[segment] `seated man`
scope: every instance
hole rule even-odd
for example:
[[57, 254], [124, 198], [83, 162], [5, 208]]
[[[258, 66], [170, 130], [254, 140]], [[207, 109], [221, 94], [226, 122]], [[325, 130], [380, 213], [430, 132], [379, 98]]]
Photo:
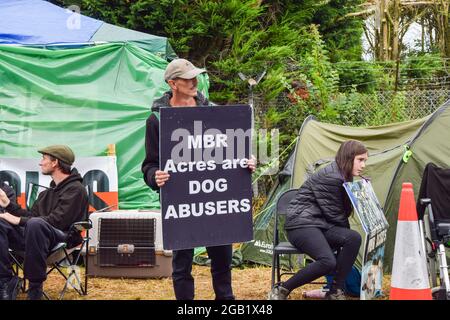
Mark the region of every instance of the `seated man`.
[[[74, 222], [82, 220], [86, 217], [88, 209], [88, 196], [85, 188], [82, 183], [82, 178], [75, 168], [71, 169], [75, 156], [71, 149], [64, 145], [53, 145], [37, 151], [43, 155], [40, 164], [42, 174], [52, 176], [50, 188], [40, 193], [29, 212], [10, 200], [4, 191], [0, 189], [0, 206], [4, 208], [6, 212], [0, 214], [0, 278], [3, 283], [9, 283], [12, 277], [11, 264], [8, 253], [8, 248], [25, 252], [24, 267], [24, 277], [29, 280], [28, 299], [35, 300], [41, 299], [43, 295], [43, 283], [46, 279], [46, 259], [51, 249], [59, 242], [69, 241], [68, 234], [70, 227]], [[8, 294], [3, 293], [2, 299], [11, 299]]]

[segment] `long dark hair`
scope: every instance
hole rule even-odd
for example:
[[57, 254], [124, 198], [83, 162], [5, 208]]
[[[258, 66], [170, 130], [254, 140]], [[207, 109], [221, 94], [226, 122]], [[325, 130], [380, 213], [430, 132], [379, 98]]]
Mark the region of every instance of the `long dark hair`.
[[368, 152], [367, 148], [360, 142], [355, 140], [349, 140], [342, 143], [335, 157], [335, 160], [339, 169], [344, 177], [345, 181], [353, 181], [353, 177], [352, 173], [354, 161], [355, 156], [366, 153]]

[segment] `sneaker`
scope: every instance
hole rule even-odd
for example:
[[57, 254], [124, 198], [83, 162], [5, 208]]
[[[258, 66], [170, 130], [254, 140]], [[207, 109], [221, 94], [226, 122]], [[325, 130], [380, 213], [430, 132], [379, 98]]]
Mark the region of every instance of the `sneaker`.
[[343, 290], [341, 289], [335, 289], [337, 290], [327, 292], [325, 299], [330, 300], [346, 300], [346, 298]]
[[287, 300], [290, 292], [289, 290], [283, 287], [279, 284], [276, 284], [269, 293], [268, 296], [268, 300]]
[[41, 300], [43, 296], [43, 284], [41, 283], [34, 283], [30, 282], [29, 287], [27, 294], [27, 299], [30, 300]]

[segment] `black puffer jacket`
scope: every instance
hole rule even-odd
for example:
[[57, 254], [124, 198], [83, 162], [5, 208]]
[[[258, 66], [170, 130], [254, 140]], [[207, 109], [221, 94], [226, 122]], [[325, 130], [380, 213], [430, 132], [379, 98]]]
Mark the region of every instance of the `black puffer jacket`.
[[338, 168], [336, 161], [315, 173], [301, 186], [296, 195], [289, 205], [285, 225], [286, 230], [304, 227], [316, 227], [324, 229], [328, 229], [334, 226], [349, 227], [348, 217], [352, 210], [351, 203], [343, 186], [344, 179]]
[[82, 178], [76, 169], [73, 168], [70, 175], [56, 186], [54, 181], [51, 181], [49, 189], [41, 192], [30, 211], [23, 209], [17, 204], [11, 202], [6, 208], [6, 211], [16, 216], [20, 217], [20, 221], [19, 225], [24, 226], [31, 217], [40, 217], [56, 228], [64, 232], [68, 231], [71, 225], [75, 222], [83, 220], [87, 216], [88, 208], [88, 196], [85, 188], [82, 183]]

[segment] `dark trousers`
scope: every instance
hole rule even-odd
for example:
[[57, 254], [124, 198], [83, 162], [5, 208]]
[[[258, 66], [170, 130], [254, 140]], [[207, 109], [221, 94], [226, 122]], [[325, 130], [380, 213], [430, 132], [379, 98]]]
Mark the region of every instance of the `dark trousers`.
[[[287, 231], [287, 238], [294, 246], [315, 260], [313, 263], [308, 264], [305, 268], [301, 269], [292, 277], [281, 285], [291, 291], [298, 287], [311, 282], [322, 276], [335, 273], [333, 288], [338, 288], [343, 289], [345, 280], [351, 269], [356, 259], [361, 243], [361, 237], [357, 231], [346, 228], [336, 226], [326, 230], [312, 227], [300, 228]], [[339, 253], [336, 258], [334, 253], [337, 249]]]
[[15, 226], [10, 224], [4, 220], [0, 218], [0, 278], [8, 278], [12, 276], [11, 264], [11, 260], [9, 256], [8, 249], [9, 248], [15, 251], [20, 251], [24, 252], [24, 276], [31, 282], [42, 282], [46, 280], [46, 260], [50, 250], [60, 242], [64, 241], [66, 237], [63, 232], [55, 228], [41, 218], [30, 218], [25, 227]]
[[[222, 246], [206, 247], [208, 255], [211, 260], [211, 270], [213, 287], [215, 294], [217, 300], [226, 300], [235, 299], [232, 291], [231, 276], [232, 250], [232, 245], [224, 245]], [[172, 276], [175, 295], [177, 300], [194, 300], [194, 279], [191, 274], [193, 261], [194, 249], [186, 249], [184, 250], [174, 250], [173, 253], [172, 265], [173, 269]]]

